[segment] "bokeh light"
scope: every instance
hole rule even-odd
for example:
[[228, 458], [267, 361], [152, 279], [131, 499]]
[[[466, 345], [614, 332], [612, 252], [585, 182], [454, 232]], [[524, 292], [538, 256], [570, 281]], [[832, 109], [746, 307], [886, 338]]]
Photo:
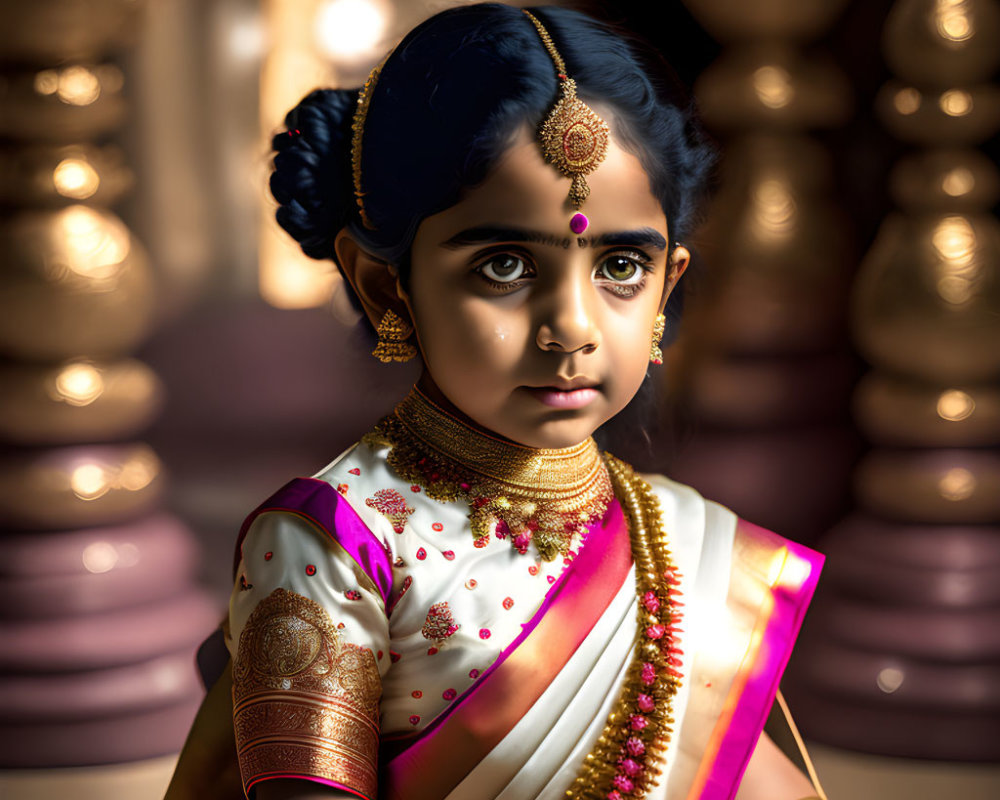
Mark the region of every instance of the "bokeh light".
[[53, 184], [59, 194], [70, 199], [81, 200], [87, 199], [95, 194], [100, 184], [99, 176], [89, 162], [81, 158], [65, 158], [57, 165], [53, 172]]
[[753, 74], [753, 87], [761, 103], [770, 108], [777, 109], [786, 106], [791, 102], [794, 92], [791, 82], [791, 77], [787, 70], [777, 66], [767, 65], [756, 69]]
[[373, 0], [330, 0], [321, 5], [317, 12], [315, 20], [315, 32], [317, 45], [322, 52], [334, 59], [348, 59], [366, 54], [378, 45], [385, 33], [387, 25], [386, 10], [382, 4]]

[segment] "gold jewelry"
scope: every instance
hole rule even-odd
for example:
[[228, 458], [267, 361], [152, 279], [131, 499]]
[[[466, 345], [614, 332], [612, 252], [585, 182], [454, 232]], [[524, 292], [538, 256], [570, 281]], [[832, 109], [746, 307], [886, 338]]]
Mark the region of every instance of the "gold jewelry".
[[572, 179], [568, 200], [579, 209], [591, 191], [583, 176], [595, 170], [605, 159], [609, 140], [609, 128], [603, 119], [577, 97], [575, 81], [568, 77], [564, 61], [556, 49], [550, 35], [538, 18], [528, 11], [521, 9], [535, 27], [556, 68], [560, 92], [559, 98], [539, 128], [538, 134], [544, 158], [566, 176]]
[[665, 331], [666, 321], [665, 315], [659, 313], [655, 319], [652, 334], [650, 353], [650, 361], [655, 364], [659, 365], [663, 363], [663, 354], [660, 347], [660, 343]]
[[469, 517], [474, 538], [483, 547], [492, 535], [508, 539], [513, 547], [524, 554], [532, 541], [543, 559], [550, 561], [568, 553], [575, 535], [582, 535], [591, 522], [601, 519], [613, 497], [610, 478], [593, 439], [565, 449], [536, 449], [505, 441], [478, 430], [448, 414], [415, 389], [362, 440], [372, 446], [389, 446], [388, 465], [405, 481], [422, 487], [431, 498], [447, 502], [462, 498], [469, 503]]
[[379, 324], [377, 330], [378, 342], [372, 353], [378, 360], [384, 363], [395, 361], [405, 362], [413, 358], [417, 353], [416, 347], [406, 341], [410, 334], [407, 324], [391, 309], [386, 311]]
[[356, 110], [352, 122], [351, 158], [354, 193], [362, 222], [367, 229], [375, 229], [375, 225], [371, 222], [366, 213], [363, 200], [365, 194], [362, 190], [361, 181], [361, 165], [363, 132], [372, 95], [380, 75], [381, 70], [387, 57], [373, 68], [359, 94]]
[[681, 577], [671, 559], [658, 501], [651, 487], [625, 463], [605, 452], [604, 457], [618, 498], [628, 523], [636, 579], [637, 605], [637, 638], [626, 678], [616, 703], [594, 748], [586, 757], [565, 797], [574, 799], [615, 797], [624, 798], [643, 798], [661, 771], [673, 726], [672, 704], [683, 677], [678, 625], [683, 617], [676, 607]]

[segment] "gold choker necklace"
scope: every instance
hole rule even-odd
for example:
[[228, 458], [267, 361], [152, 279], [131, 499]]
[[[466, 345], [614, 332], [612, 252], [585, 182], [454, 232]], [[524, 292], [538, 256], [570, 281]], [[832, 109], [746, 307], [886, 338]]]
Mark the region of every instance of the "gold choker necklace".
[[575, 536], [583, 534], [591, 523], [602, 518], [614, 496], [608, 472], [593, 438], [566, 449], [536, 449], [497, 439], [451, 416], [415, 389], [362, 440], [371, 446], [389, 446], [388, 464], [402, 479], [421, 486], [430, 497], [442, 501], [467, 500], [471, 527], [477, 546], [485, 546], [491, 534], [508, 539], [514, 548], [524, 554], [533, 541], [541, 557], [548, 561], [568, 553]]

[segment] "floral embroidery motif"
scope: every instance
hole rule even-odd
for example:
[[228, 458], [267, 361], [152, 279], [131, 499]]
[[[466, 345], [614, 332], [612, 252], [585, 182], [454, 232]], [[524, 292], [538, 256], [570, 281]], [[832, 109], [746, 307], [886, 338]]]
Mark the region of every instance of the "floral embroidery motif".
[[415, 509], [407, 505], [404, 497], [398, 492], [392, 489], [383, 489], [376, 492], [374, 496], [366, 499], [366, 505], [376, 510], [387, 518], [393, 526], [393, 530], [397, 533], [402, 533], [409, 516], [414, 513]]
[[479, 637], [484, 640], [491, 638], [491, 632], [489, 628], [484, 628], [479, 630]]
[[432, 605], [429, 610], [421, 630], [422, 635], [439, 646], [458, 631], [461, 626], [454, 621], [452, 612], [447, 602], [439, 602]]

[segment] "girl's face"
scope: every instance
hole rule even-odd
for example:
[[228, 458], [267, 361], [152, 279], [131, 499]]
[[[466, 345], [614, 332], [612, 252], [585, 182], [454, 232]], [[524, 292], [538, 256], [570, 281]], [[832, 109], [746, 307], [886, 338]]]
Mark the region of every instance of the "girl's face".
[[569, 221], [574, 212], [567, 200], [570, 181], [544, 162], [534, 135], [525, 127], [488, 178], [455, 205], [422, 221], [412, 246], [410, 295], [406, 297], [427, 369], [421, 383], [435, 399], [445, 400], [480, 427], [530, 447], [560, 448], [578, 444], [629, 403], [646, 375], [654, 320], [687, 263], [687, 253], [680, 247], [669, 260], [667, 222], [638, 159], [611, 141], [606, 160], [586, 179], [592, 191], [582, 210], [591, 222], [580, 236], [570, 233]]

